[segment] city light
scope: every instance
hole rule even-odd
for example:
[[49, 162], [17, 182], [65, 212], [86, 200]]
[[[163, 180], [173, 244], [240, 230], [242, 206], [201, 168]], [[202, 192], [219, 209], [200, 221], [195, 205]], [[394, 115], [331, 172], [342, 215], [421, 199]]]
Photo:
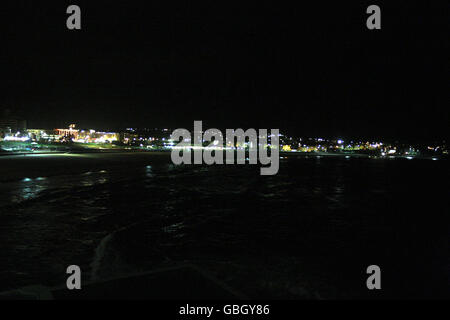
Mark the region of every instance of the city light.
[[31, 139], [28, 137], [20, 137], [12, 136], [8, 136], [4, 138], [4, 141], [10, 141], [23, 142], [28, 141]]

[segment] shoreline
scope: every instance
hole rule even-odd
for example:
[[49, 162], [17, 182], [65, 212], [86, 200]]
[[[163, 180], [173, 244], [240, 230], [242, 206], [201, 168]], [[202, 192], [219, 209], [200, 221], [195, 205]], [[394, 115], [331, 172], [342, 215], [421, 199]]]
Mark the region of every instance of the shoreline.
[[128, 153], [160, 153], [158, 152], [165, 153], [171, 151], [159, 150], [151, 150], [129, 149], [87, 149], [85, 150], [67, 150], [53, 151], [35, 152], [31, 151], [25, 152], [16, 152], [6, 151], [0, 152], [0, 157], [5, 156], [12, 156], [33, 155], [46, 155], [69, 154], [105, 154]]
[[[0, 157], [9, 156], [43, 155], [78, 154], [121, 154], [119, 153], [128, 154], [148, 154], [171, 153], [171, 149], [164, 150], [126, 149], [88, 149], [84, 150], [53, 151], [43, 152], [8, 152], [10, 151], [0, 152]], [[376, 155], [361, 153], [341, 153], [319, 152], [290, 152], [280, 151], [279, 156], [302, 156], [309, 157], [307, 156], [315, 157], [319, 156], [340, 157], [368, 158], [381, 159], [407, 158], [420, 159], [428, 159], [437, 158], [441, 160], [445, 159], [449, 156], [439, 155], [440, 156], [423, 155]]]
[[365, 154], [361, 153], [338, 153], [316, 152], [311, 153], [303, 152], [280, 152], [280, 156], [287, 156], [312, 157], [310, 158], [319, 157], [335, 157], [358, 158], [377, 159], [381, 160], [402, 159], [406, 159], [413, 160], [411, 159], [428, 160], [444, 160], [448, 158], [441, 156], [437, 156], [415, 155], [385, 155], [387, 156]]

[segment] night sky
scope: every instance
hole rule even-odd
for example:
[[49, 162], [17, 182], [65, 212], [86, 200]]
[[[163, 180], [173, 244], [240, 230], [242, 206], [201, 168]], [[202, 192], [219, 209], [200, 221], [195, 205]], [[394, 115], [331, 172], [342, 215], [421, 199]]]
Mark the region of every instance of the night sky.
[[[397, 1], [389, 3], [377, 1], [337, 1], [288, 4], [265, 4], [261, 1], [238, 3], [212, 1], [178, 4], [166, 1], [17, 1], [2, 1], [0, 8], [0, 70], [1, 74], [0, 109], [7, 108], [27, 119], [29, 128], [64, 127], [74, 122], [85, 128], [114, 129], [124, 127], [193, 127], [193, 120], [203, 120], [205, 128], [278, 128], [302, 135], [333, 137], [371, 137], [408, 139], [449, 138], [450, 3], [446, 1]], [[82, 12], [82, 31], [69, 31], [66, 27], [66, 7], [71, 4], [80, 5]], [[366, 7], [377, 3], [382, 9], [382, 30], [371, 31], [366, 28]]]

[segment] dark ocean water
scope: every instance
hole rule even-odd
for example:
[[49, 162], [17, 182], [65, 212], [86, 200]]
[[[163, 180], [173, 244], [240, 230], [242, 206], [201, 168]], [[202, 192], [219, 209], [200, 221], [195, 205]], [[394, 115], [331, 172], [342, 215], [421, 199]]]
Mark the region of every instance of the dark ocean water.
[[[0, 290], [33, 284], [60, 285], [65, 283], [67, 265], [80, 265], [85, 279], [95, 280], [189, 262], [206, 269], [235, 289], [253, 298], [415, 298], [450, 297], [450, 273], [449, 174], [447, 161], [392, 159], [347, 159], [343, 157], [301, 157], [281, 160], [279, 175], [268, 177], [260, 176], [258, 166], [174, 166], [168, 162], [136, 163], [83, 172], [9, 181], [0, 183]], [[370, 293], [366, 287], [366, 268], [373, 264], [380, 265], [382, 272], [382, 291]]]

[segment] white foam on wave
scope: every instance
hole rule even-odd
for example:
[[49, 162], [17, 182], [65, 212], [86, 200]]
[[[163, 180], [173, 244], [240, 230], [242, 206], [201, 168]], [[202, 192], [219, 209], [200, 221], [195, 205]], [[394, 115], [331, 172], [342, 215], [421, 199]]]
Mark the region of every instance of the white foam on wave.
[[113, 238], [114, 237], [114, 233], [110, 233], [102, 239], [100, 243], [97, 247], [95, 251], [95, 255], [93, 260], [91, 264], [92, 271], [91, 274], [91, 280], [97, 280], [98, 278], [98, 274], [102, 264], [103, 259], [105, 256], [106, 251], [109, 243]]

